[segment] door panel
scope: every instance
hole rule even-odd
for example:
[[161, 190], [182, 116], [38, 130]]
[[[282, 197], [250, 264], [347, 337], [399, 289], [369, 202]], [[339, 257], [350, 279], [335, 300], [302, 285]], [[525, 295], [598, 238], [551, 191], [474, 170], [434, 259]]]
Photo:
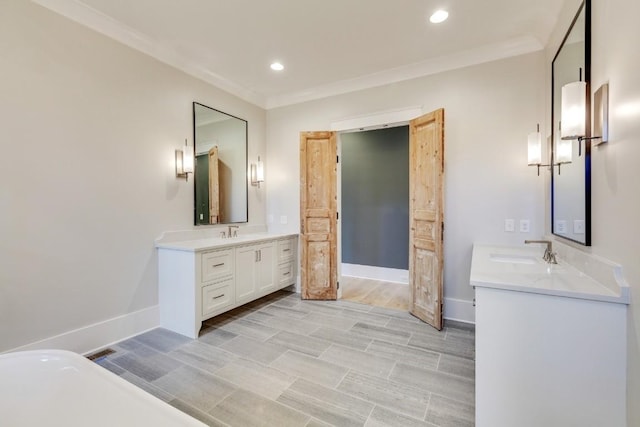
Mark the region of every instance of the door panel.
[[275, 268], [274, 243], [263, 245], [259, 247], [259, 259], [257, 266], [258, 292], [262, 294], [275, 290], [276, 272]]
[[300, 215], [301, 227], [301, 286], [303, 299], [337, 299], [337, 258], [336, 243], [337, 239], [336, 224], [336, 179], [337, 161], [336, 138], [334, 132], [303, 132], [300, 137], [301, 211]]
[[257, 274], [255, 266], [257, 259], [256, 250], [254, 246], [249, 246], [236, 249], [235, 254], [236, 258], [235, 285], [236, 302], [242, 302], [254, 299], [254, 295], [257, 291], [256, 286], [256, 274]]
[[440, 109], [410, 121], [410, 198], [409, 273], [411, 289], [411, 313], [439, 330], [442, 328], [443, 262], [443, 226], [444, 222], [443, 207], [444, 145], [444, 110]]

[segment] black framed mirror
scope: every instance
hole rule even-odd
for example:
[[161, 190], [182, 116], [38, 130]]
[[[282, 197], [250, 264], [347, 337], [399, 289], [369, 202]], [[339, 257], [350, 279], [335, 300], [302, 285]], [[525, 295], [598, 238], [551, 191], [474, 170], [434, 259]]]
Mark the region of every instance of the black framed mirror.
[[248, 126], [247, 121], [196, 102], [193, 102], [194, 149], [194, 225], [207, 225], [248, 222], [248, 191], [247, 152]]
[[585, 0], [580, 6], [552, 62], [552, 100], [551, 165], [551, 231], [555, 235], [587, 246], [591, 246], [591, 186], [590, 165], [591, 144], [589, 140], [564, 140], [560, 139], [561, 119], [562, 87], [569, 83], [581, 80], [587, 83], [587, 99], [585, 113], [587, 138], [590, 131], [590, 91], [589, 87], [590, 77], [590, 51], [591, 39], [590, 16], [590, 0]]

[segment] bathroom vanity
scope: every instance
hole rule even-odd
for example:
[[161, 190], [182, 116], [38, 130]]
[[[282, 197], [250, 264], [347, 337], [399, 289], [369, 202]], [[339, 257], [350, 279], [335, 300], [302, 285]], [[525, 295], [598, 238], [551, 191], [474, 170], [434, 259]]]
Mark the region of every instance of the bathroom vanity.
[[474, 244], [470, 281], [476, 292], [476, 423], [477, 427], [526, 426], [624, 426], [626, 414], [626, 329], [629, 292], [618, 265], [554, 242], [554, 249], [559, 248], [558, 264], [548, 264], [542, 261], [542, 247], [505, 247]]
[[296, 234], [279, 234], [258, 233], [227, 238], [202, 238], [187, 240], [160, 239], [155, 243], [158, 250], [160, 326], [191, 338], [197, 338], [203, 321], [288, 286], [295, 284], [297, 275], [297, 266], [298, 238]]

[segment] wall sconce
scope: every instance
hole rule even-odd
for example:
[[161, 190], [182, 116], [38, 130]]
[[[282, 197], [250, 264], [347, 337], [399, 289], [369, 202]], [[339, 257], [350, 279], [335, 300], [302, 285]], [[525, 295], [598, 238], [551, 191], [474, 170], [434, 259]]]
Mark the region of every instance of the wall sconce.
[[586, 104], [587, 96], [587, 82], [578, 81], [567, 84], [562, 87], [561, 120], [561, 140], [578, 140], [579, 155], [581, 155], [581, 142], [584, 140], [590, 140], [599, 139], [601, 143], [608, 141], [608, 83], [603, 84], [594, 95], [594, 127], [593, 132], [595, 136], [586, 137], [587, 108]]
[[263, 163], [260, 159], [259, 155], [257, 162], [251, 164], [251, 184], [260, 188], [260, 184], [264, 181], [264, 168]]
[[528, 135], [528, 166], [537, 166], [537, 171], [539, 177], [540, 174], [540, 167], [545, 167], [550, 165], [548, 164], [542, 164], [542, 138], [539, 129], [539, 123], [537, 126], [537, 131], [533, 132]]
[[176, 149], [175, 152], [176, 177], [185, 178], [188, 182], [188, 174], [193, 173], [194, 169], [194, 154], [193, 147], [191, 147], [187, 144], [187, 140], [185, 138], [185, 146], [181, 149]]
[[560, 176], [561, 170], [561, 164], [568, 164], [572, 163], [573, 157], [573, 140], [563, 139], [559, 137], [556, 137], [555, 145], [554, 150], [554, 161], [553, 166], [558, 166], [558, 173]]

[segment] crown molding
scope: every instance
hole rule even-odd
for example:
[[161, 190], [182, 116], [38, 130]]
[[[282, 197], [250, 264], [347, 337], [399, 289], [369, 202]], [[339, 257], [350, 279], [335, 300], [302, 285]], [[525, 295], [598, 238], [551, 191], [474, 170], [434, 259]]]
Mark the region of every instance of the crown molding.
[[147, 36], [104, 14], [76, 0], [31, 0], [35, 3], [50, 10], [134, 49], [144, 53], [158, 60], [234, 95], [252, 104], [265, 108], [266, 104], [266, 98], [260, 94], [245, 88], [199, 65], [192, 60], [176, 52], [161, 45]]
[[271, 109], [343, 94], [399, 82], [470, 66], [525, 54], [537, 51], [543, 50], [544, 46], [533, 36], [527, 36], [487, 45], [474, 49], [459, 52], [434, 58], [420, 62], [375, 73], [347, 80], [340, 81], [298, 92], [283, 95], [267, 97], [266, 109]]
[[442, 56], [416, 63], [394, 68], [355, 78], [335, 82], [301, 91], [267, 97], [244, 87], [201, 66], [192, 60], [160, 44], [147, 36], [76, 0], [31, 0], [37, 4], [143, 53], [255, 105], [265, 109], [271, 109], [315, 100], [431, 75], [447, 71], [542, 50], [544, 46], [533, 36], [522, 37], [483, 46], [473, 49]]

